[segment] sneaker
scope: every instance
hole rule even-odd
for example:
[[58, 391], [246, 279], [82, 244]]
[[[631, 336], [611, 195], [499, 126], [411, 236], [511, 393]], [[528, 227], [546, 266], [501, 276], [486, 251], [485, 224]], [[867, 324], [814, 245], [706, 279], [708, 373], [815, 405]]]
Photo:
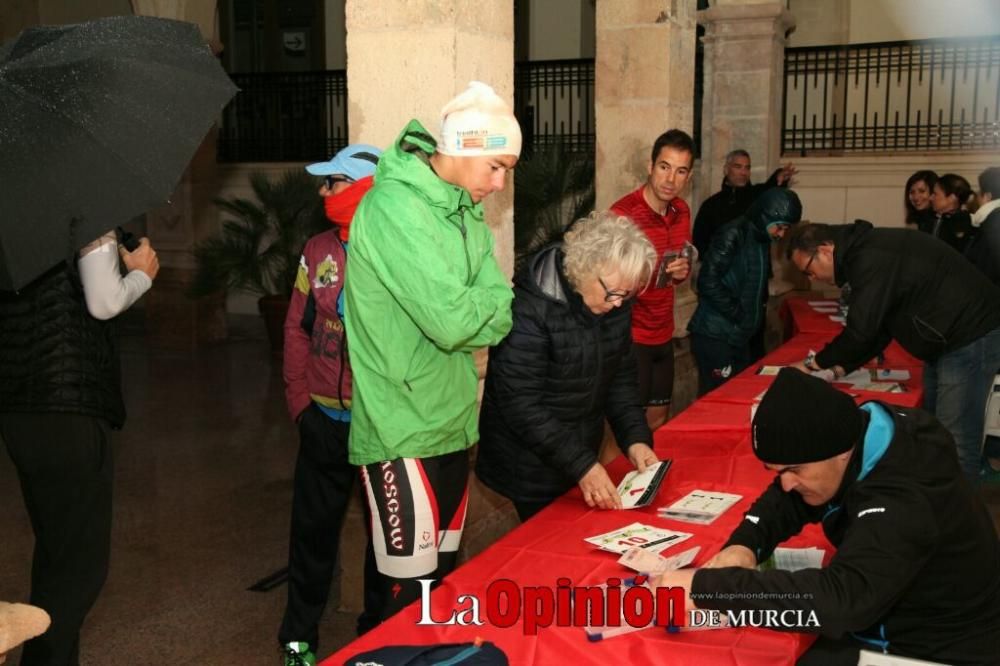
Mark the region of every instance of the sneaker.
[[282, 646], [282, 653], [284, 661], [284, 666], [316, 666], [316, 660], [314, 653], [309, 648], [309, 644], [305, 642], [291, 642]]

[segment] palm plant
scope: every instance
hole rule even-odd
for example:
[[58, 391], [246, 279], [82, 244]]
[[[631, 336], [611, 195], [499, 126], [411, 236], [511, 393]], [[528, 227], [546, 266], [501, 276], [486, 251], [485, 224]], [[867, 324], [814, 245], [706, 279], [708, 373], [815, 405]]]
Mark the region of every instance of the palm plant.
[[592, 154], [574, 151], [560, 142], [536, 148], [519, 162], [514, 172], [515, 186], [514, 236], [516, 264], [519, 266], [523, 259], [547, 244], [560, 241], [565, 230], [573, 221], [590, 213], [595, 203], [594, 176], [594, 163]]
[[300, 170], [288, 170], [273, 182], [265, 173], [255, 173], [250, 176], [250, 183], [257, 202], [242, 198], [215, 199], [215, 204], [228, 216], [223, 220], [221, 234], [202, 241], [195, 247], [196, 272], [190, 291], [191, 295], [198, 297], [227, 289], [243, 290], [260, 296], [279, 295], [286, 297], [291, 293], [302, 249], [308, 237], [329, 228], [317, 190], [316, 179]]

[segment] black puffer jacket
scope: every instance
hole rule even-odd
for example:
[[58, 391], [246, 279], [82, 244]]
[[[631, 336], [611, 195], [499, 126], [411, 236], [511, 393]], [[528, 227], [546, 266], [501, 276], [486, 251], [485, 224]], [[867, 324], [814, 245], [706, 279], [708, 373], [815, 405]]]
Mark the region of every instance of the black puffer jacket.
[[8, 413], [71, 413], [105, 418], [112, 427], [119, 428], [125, 421], [125, 410], [121, 394], [118, 345], [113, 321], [98, 321], [88, 313], [78, 276], [65, 265], [50, 272], [18, 293], [0, 292], [0, 411]]
[[781, 188], [772, 188], [759, 197], [743, 215], [722, 227], [714, 236], [709, 250], [704, 257], [697, 284], [699, 299], [697, 308], [688, 326], [691, 333], [722, 340], [734, 346], [745, 345], [758, 330], [764, 313], [770, 263], [769, 258], [771, 240], [766, 227], [774, 222], [796, 223], [801, 219], [801, 203], [794, 192]]
[[567, 491], [596, 463], [606, 416], [622, 448], [635, 443], [651, 444], [651, 435], [638, 399], [637, 374], [630, 330], [631, 309], [628, 303], [602, 316], [593, 315], [563, 276], [561, 248], [552, 246], [531, 257], [515, 279], [512, 331], [490, 352], [480, 422], [480, 443], [475, 472], [486, 485], [512, 500], [530, 502], [551, 501]]
[[741, 609], [815, 611], [820, 627], [811, 629], [833, 639], [853, 631], [857, 638], [889, 653], [953, 664], [1000, 664], [1000, 550], [993, 522], [976, 489], [965, 480], [958, 466], [953, 438], [936, 419], [921, 410], [901, 408], [877, 402], [862, 406], [871, 416], [862, 444], [855, 449], [839, 489], [826, 506], [807, 506], [797, 491], [784, 492], [780, 477], [757, 499], [725, 545], [742, 545], [756, 553], [759, 562], [767, 559], [775, 547], [811, 523], [820, 523], [837, 551], [827, 567], [793, 572], [736, 568], [700, 569], [693, 578], [692, 597], [700, 607], [737, 611]]
[[854, 224], [841, 226], [834, 244], [834, 273], [838, 286], [850, 285], [849, 310], [845, 329], [817, 355], [816, 361], [822, 368], [840, 364], [849, 372], [871, 359], [894, 338], [910, 353], [923, 361], [933, 361], [942, 355], [967, 345], [1000, 326], [1000, 289], [963, 257], [937, 239], [905, 229], [874, 228], [869, 222], [858, 220]]

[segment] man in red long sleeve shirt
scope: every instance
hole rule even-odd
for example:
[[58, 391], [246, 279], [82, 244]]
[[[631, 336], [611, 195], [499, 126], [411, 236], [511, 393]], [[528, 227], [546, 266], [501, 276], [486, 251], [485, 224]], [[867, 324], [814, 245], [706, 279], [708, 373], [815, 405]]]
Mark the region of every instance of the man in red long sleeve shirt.
[[690, 135], [678, 129], [672, 129], [658, 136], [652, 148], [647, 180], [641, 187], [617, 201], [611, 208], [614, 212], [629, 217], [647, 236], [654, 246], [658, 259], [650, 284], [637, 296], [632, 315], [632, 334], [638, 359], [640, 400], [646, 408], [647, 423], [653, 431], [667, 421], [672, 396], [674, 369], [673, 339], [674, 327], [674, 286], [688, 278], [691, 266], [689, 259], [681, 257], [681, 251], [691, 239], [690, 208], [680, 196], [690, 179], [693, 162], [694, 145]]

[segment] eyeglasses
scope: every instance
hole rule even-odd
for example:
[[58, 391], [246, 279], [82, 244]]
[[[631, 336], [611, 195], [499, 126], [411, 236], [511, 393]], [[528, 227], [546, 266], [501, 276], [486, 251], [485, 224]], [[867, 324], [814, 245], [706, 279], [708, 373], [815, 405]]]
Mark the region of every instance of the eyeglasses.
[[613, 290], [609, 289], [601, 277], [597, 276], [597, 280], [605, 292], [604, 302], [614, 302], [627, 300], [633, 295], [631, 291], [627, 290]]
[[810, 267], [813, 262], [818, 254], [818, 250], [813, 252], [804, 268], [801, 270], [802, 274], [806, 276], [811, 278], [812, 276], [810, 272]]
[[328, 189], [332, 189], [336, 183], [341, 182], [352, 183], [356, 181], [346, 176], [340, 175], [329, 175], [325, 177], [325, 184]]

